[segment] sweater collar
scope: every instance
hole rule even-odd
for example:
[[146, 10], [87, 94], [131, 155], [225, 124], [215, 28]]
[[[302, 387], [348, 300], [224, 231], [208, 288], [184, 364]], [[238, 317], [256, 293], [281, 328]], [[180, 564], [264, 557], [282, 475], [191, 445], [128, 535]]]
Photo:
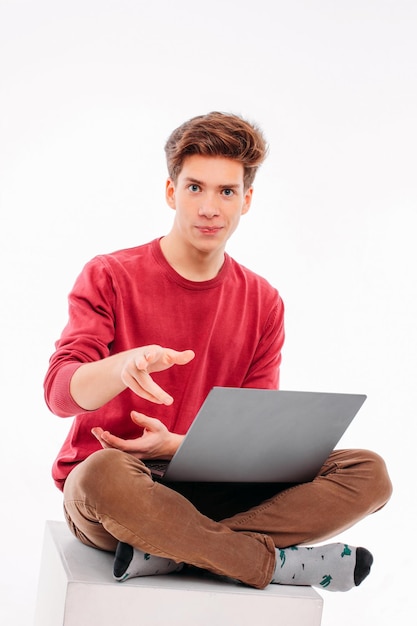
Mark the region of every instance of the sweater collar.
[[204, 281], [193, 281], [185, 278], [178, 273], [168, 262], [162, 252], [160, 244], [161, 238], [157, 238], [151, 242], [152, 253], [156, 261], [170, 280], [185, 288], [193, 290], [204, 290], [214, 288], [222, 284], [228, 274], [230, 269], [231, 258], [226, 252], [223, 265], [216, 277], [212, 279]]

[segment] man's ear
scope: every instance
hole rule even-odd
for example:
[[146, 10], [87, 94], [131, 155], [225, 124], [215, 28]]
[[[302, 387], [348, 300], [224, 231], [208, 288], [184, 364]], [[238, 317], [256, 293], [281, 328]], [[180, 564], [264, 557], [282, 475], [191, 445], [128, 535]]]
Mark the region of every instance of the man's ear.
[[175, 191], [175, 187], [174, 183], [171, 178], [168, 178], [166, 182], [166, 199], [167, 203], [171, 208], [175, 210], [176, 206]]
[[253, 192], [253, 187], [249, 187], [245, 192], [244, 196], [244, 200], [242, 208], [241, 215], [242, 215], [246, 214], [249, 210], [251, 205]]

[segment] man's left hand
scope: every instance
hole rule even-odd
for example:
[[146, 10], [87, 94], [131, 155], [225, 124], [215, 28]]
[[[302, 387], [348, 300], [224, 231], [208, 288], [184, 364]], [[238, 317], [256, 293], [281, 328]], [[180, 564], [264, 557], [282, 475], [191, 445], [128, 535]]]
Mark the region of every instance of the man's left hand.
[[171, 459], [181, 443], [183, 436], [170, 432], [160, 420], [145, 415], [136, 411], [131, 411], [131, 418], [137, 425], [143, 427], [143, 434], [139, 437], [134, 439], [128, 440], [118, 437], [108, 431], [104, 431], [101, 427], [94, 427], [91, 431], [100, 443], [103, 448], [114, 448], [126, 452], [139, 459]]

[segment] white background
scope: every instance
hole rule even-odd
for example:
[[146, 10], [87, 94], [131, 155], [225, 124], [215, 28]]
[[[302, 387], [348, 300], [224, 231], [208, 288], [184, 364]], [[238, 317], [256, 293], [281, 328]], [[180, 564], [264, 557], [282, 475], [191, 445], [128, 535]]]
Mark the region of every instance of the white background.
[[417, 97], [417, 3], [413, 0], [211, 0], [206, 3], [188, 0], [37, 0], [0, 0], [1, 351], [1, 512], [0, 621], [8, 626], [32, 624], [45, 519], [62, 519], [61, 496], [50, 479], [50, 466], [71, 422], [50, 415], [43, 401], [42, 383], [54, 342], [66, 322], [66, 296], [83, 264], [96, 254], [142, 243], [167, 232], [173, 216], [164, 201], [165, 167], [163, 145], [171, 130], [190, 117], [213, 110], [239, 113], [262, 125], [270, 144], [270, 156], [256, 179], [253, 207], [230, 242], [229, 253], [277, 285], [286, 303], [287, 339], [283, 355], [282, 389], [364, 392], [369, 398], [341, 444], [374, 449], [386, 457], [396, 492], [388, 506], [339, 537], [345, 542], [368, 547], [376, 556], [372, 574], [361, 587], [343, 595], [325, 593], [324, 626], [411, 624], [415, 590], [414, 571], [416, 500], [413, 429], [416, 409], [416, 321]]

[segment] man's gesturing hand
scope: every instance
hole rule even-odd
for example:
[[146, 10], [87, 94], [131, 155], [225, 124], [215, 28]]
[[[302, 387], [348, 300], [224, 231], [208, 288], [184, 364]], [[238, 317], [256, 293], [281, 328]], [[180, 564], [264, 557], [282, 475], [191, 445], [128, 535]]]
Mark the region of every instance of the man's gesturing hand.
[[193, 350], [178, 351], [156, 345], [148, 345], [126, 353], [126, 359], [122, 366], [121, 377], [123, 384], [139, 396], [150, 401], [155, 403], [168, 405], [172, 404], [173, 399], [169, 394], [153, 381], [150, 375], [151, 373], [165, 370], [174, 365], [184, 365], [191, 361], [195, 356]]
[[135, 439], [126, 440], [116, 436], [107, 431], [105, 431], [100, 427], [93, 428], [91, 432], [98, 440], [103, 448], [115, 448], [128, 453], [140, 459], [171, 459], [183, 439], [182, 435], [171, 433], [162, 422], [157, 419], [149, 417], [135, 411], [131, 411], [131, 418], [137, 425], [143, 427], [143, 435]]
[[174, 365], [185, 365], [195, 357], [193, 350], [178, 351], [156, 345], [148, 345], [117, 353], [105, 358], [83, 364], [75, 370], [70, 383], [70, 393], [76, 403], [85, 410], [96, 410], [111, 400], [128, 387], [139, 396], [156, 403], [169, 405], [173, 403], [173, 398], [153, 381], [149, 374], [164, 370]]

